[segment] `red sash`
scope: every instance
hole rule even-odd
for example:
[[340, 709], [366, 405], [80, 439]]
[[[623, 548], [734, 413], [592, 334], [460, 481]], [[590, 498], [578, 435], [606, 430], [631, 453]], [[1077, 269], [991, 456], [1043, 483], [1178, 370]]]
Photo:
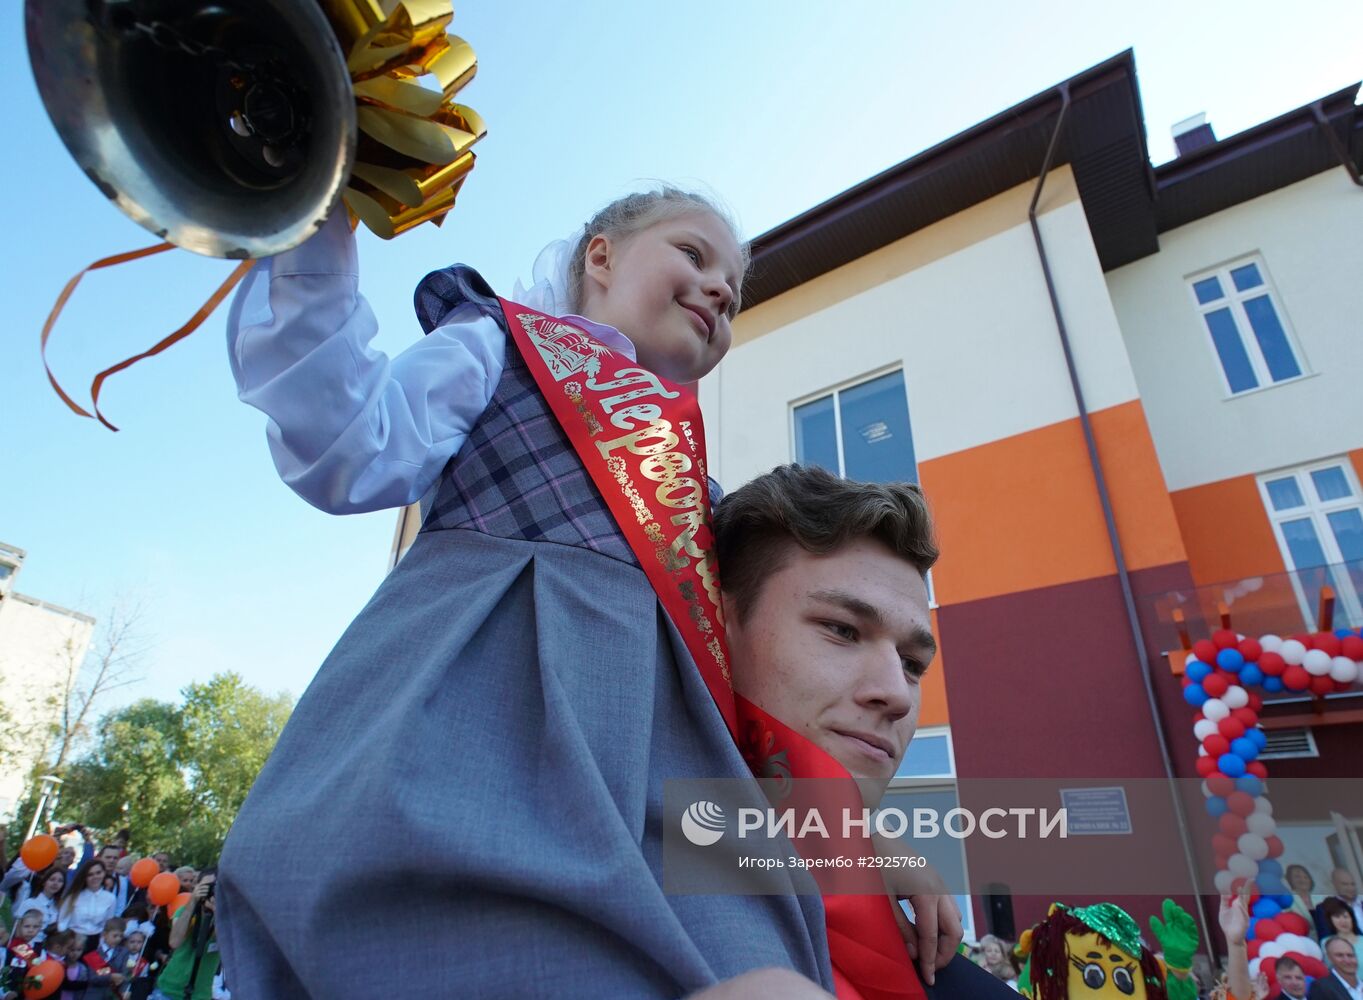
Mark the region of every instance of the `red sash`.
[[10, 952], [13, 957], [10, 962], [11, 966], [23, 968], [30, 967], [37, 962], [38, 953], [31, 945], [22, 941], [14, 940], [9, 947]]
[[[729, 730], [759, 778], [838, 778], [847, 782], [849, 800], [860, 806], [859, 792], [844, 768], [822, 750], [732, 690], [714, 554], [703, 425], [698, 400], [690, 389], [667, 380], [604, 346], [580, 328], [501, 298], [511, 335], [549, 406], [595, 484], [693, 658]], [[869, 1000], [920, 1000], [925, 997], [886, 895], [824, 895], [828, 942], [839, 997]], [[869, 855], [875, 853], [867, 840], [856, 846]]]

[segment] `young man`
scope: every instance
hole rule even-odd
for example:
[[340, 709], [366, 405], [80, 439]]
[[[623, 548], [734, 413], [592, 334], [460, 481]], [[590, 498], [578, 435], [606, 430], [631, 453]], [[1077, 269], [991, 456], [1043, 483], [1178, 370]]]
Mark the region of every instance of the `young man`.
[[1327, 963], [1331, 970], [1329, 974], [1314, 981], [1308, 995], [1311, 1000], [1363, 1000], [1363, 987], [1358, 978], [1358, 958], [1351, 943], [1340, 937], [1332, 937], [1327, 940], [1324, 950]]
[[[765, 474], [724, 498], [715, 516], [715, 530], [734, 690], [814, 743], [861, 780], [866, 807], [876, 807], [913, 737], [921, 704], [920, 679], [935, 655], [925, 576], [938, 557], [930, 514], [920, 488], [909, 484], [870, 484], [842, 480], [818, 468], [786, 466]], [[948, 894], [935, 901], [921, 894], [913, 899], [919, 920], [916, 946], [920, 968], [949, 958], [960, 940], [960, 919]], [[929, 997], [1017, 997], [1013, 989], [958, 955], [936, 973]]]

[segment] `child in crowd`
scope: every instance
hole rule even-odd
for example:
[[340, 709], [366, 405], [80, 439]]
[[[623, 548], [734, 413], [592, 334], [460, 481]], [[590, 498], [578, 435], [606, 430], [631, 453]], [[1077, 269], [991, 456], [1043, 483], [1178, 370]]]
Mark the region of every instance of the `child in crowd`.
[[125, 969], [129, 955], [123, 945], [125, 922], [122, 918], [115, 917], [106, 921], [101, 935], [81, 958], [91, 972], [90, 984], [86, 993], [87, 1000], [111, 1000], [126, 980]]
[[126, 978], [124, 996], [129, 1000], [146, 1000], [151, 990], [151, 974], [154, 970], [154, 964], [145, 952], [147, 933], [139, 927], [131, 927], [124, 937], [124, 944], [127, 955], [123, 972]]
[[44, 942], [48, 956], [62, 962], [65, 967], [65, 977], [60, 991], [51, 995], [62, 1000], [84, 1000], [89, 983], [89, 969], [81, 960], [85, 936], [68, 929], [51, 931]]
[[29, 970], [45, 958], [44, 948], [36, 941], [42, 930], [42, 917], [37, 911], [29, 910], [18, 919], [8, 943], [3, 970], [0, 974], [0, 994], [7, 1000], [20, 995], [23, 981]]
[[[221, 858], [224, 953], [239, 995], [353, 995], [352, 971], [336, 955], [403, 953], [424, 993], [459, 982], [465, 994], [545, 995], [590, 983], [596, 995], [683, 995], [757, 967], [782, 966], [830, 986], [821, 902], [810, 896], [664, 895], [661, 885], [663, 781], [672, 778], [747, 778], [749, 772], [676, 621], [664, 610], [631, 545], [635, 512], [617, 521], [588, 466], [597, 447], [575, 445], [536, 382], [549, 360], [514, 340], [532, 319], [516, 310], [516, 329], [483, 277], [461, 265], [430, 274], [417, 289], [415, 306], [426, 337], [392, 360], [370, 346], [378, 325], [359, 289], [356, 244], [342, 212], [300, 248], [259, 263], [242, 284], [228, 321], [230, 359], [240, 398], [267, 413], [269, 448], [283, 480], [311, 504], [338, 515], [423, 502], [425, 522], [414, 544], [336, 646], [302, 699], [234, 824]], [[555, 319], [546, 327], [568, 347], [556, 358], [621, 389], [607, 438], [646, 431], [667, 407], [688, 405], [689, 395], [658, 380], [689, 386], [711, 371], [729, 349], [747, 257], [732, 223], [704, 197], [665, 187], [617, 200], [549, 254], [544, 279], [512, 298]], [[697, 441], [677, 445], [668, 485], [637, 481], [664, 526], [706, 488], [698, 408], [695, 419], [665, 424]], [[362, 901], [368, 921], [337, 920], [339, 901]], [[534, 962], [506, 941], [507, 926], [534, 944]], [[411, 884], [438, 887], [414, 898]]]

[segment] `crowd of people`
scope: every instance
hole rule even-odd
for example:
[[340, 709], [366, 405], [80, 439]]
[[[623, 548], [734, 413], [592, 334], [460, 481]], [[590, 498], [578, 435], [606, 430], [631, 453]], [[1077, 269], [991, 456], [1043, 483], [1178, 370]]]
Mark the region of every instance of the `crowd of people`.
[[154, 905], [146, 888], [133, 884], [132, 869], [142, 856], [130, 851], [126, 830], [96, 849], [92, 833], [78, 823], [52, 829], [61, 847], [51, 865], [35, 872], [16, 851], [11, 858], [0, 829], [0, 855], [7, 861], [0, 883], [0, 926], [7, 940], [3, 968], [0, 972], [0, 1000], [25, 996], [39, 967], [54, 960], [64, 972], [61, 987], [46, 996], [73, 1000], [231, 1000], [221, 970], [213, 925], [215, 869], [175, 865], [167, 852], [149, 854], [160, 873], [172, 872], [189, 901], [180, 905]]

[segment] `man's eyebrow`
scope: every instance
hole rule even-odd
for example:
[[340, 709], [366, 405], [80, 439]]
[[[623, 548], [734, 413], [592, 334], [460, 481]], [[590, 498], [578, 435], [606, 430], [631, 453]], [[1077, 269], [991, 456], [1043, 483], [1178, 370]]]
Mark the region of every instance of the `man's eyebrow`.
[[[812, 599], [841, 607], [853, 614], [879, 627], [884, 627], [886, 621], [877, 607], [852, 594], [838, 590], [819, 590], [809, 595]], [[931, 630], [921, 625], [915, 625], [910, 633], [909, 640], [911, 644], [928, 651], [927, 663], [936, 657], [937, 645]]]

